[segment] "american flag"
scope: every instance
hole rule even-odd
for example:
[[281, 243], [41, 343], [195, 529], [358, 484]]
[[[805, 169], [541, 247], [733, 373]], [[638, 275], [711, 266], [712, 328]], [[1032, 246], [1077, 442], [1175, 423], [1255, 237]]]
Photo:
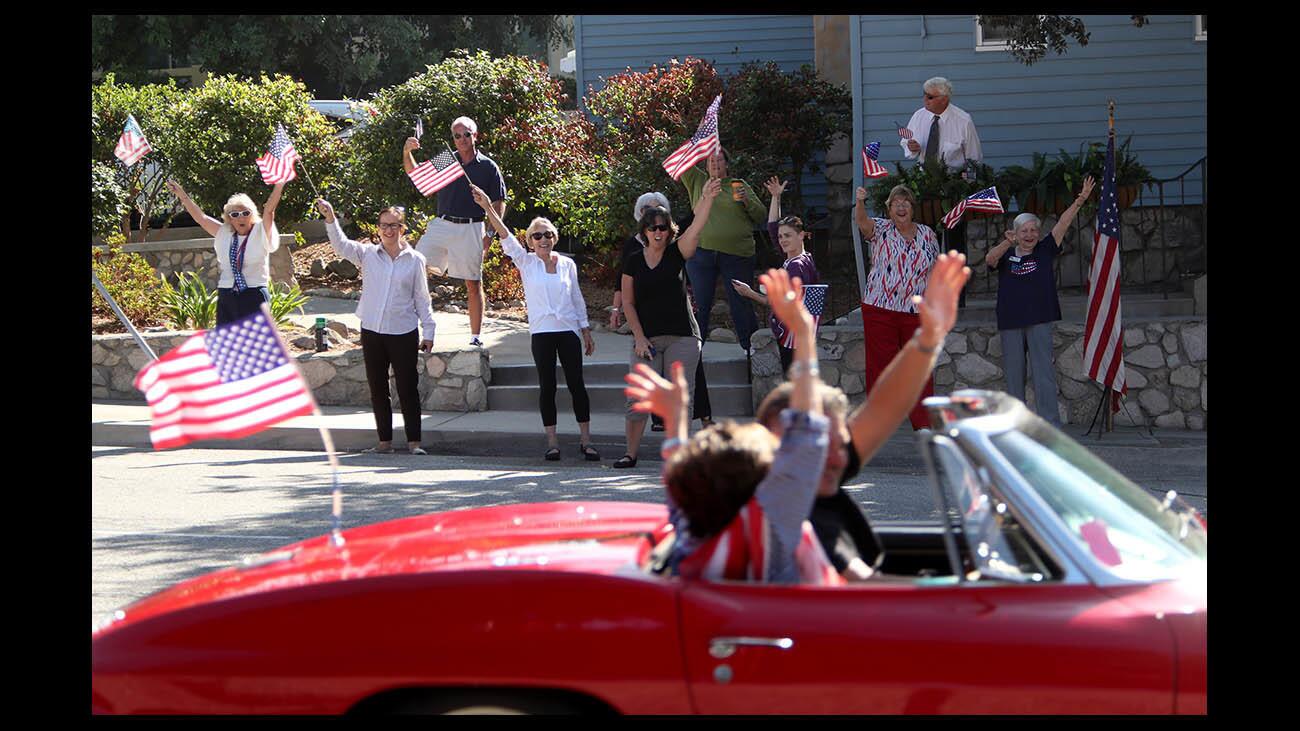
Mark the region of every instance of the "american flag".
[[898, 131], [898, 135], [903, 139], [913, 139], [913, 134], [909, 128], [905, 126], [899, 125], [895, 123]]
[[306, 383], [281, 343], [264, 304], [263, 311], [211, 330], [198, 332], [163, 357], [145, 366], [135, 378], [135, 387], [144, 393], [151, 411], [150, 437], [156, 450], [181, 446], [198, 439], [241, 438], [292, 417], [313, 413], [316, 406]]
[[115, 148], [114, 155], [129, 167], [152, 150], [141, 129], [132, 115], [128, 115], [123, 131]]
[[414, 131], [414, 135], [417, 140], [422, 137], [424, 132], [422, 123], [422, 119], [418, 118], [415, 121]]
[[954, 208], [943, 217], [942, 222], [948, 229], [954, 228], [961, 219], [966, 210], [974, 210], [1000, 213], [1005, 211], [994, 186], [975, 193], [959, 202]]
[[701, 159], [708, 157], [719, 147], [718, 126], [718, 111], [722, 95], [718, 95], [709, 106], [695, 134], [663, 161], [663, 167], [674, 180], [678, 180], [683, 173]]
[[440, 190], [459, 177], [464, 176], [464, 169], [451, 151], [445, 149], [433, 158], [421, 164], [407, 174], [410, 178], [422, 195], [428, 196]]
[[267, 153], [257, 159], [256, 162], [264, 182], [271, 185], [290, 181], [296, 178], [295, 163], [301, 159], [289, 137], [282, 126], [278, 124], [273, 140]]
[[1085, 328], [1085, 343], [1084, 364], [1088, 376], [1112, 390], [1112, 411], [1119, 410], [1119, 397], [1127, 392], [1123, 359], [1120, 295], [1120, 232], [1115, 179], [1115, 139], [1112, 132], [1108, 140], [1107, 154], [1100, 196], [1089, 282], [1088, 311]]
[[864, 147], [862, 151], [863, 167], [864, 178], [886, 177], [888, 172], [883, 166], [879, 164], [878, 160], [880, 145], [879, 141], [873, 141]]
[[[823, 284], [803, 285], [803, 302], [805, 307], [813, 317], [815, 331], [819, 325], [821, 316], [823, 312], [829, 285]], [[787, 328], [781, 343], [783, 347], [794, 349], [795, 341], [795, 336], [792, 329]]]

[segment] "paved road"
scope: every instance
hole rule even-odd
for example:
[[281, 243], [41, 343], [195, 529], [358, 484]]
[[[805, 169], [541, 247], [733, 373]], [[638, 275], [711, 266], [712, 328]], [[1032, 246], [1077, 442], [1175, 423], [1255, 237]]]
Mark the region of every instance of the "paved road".
[[[318, 452], [188, 449], [159, 452], [133, 448], [93, 447], [92, 452], [92, 618], [99, 618], [116, 608], [183, 579], [232, 564], [241, 558], [329, 531], [331, 506], [330, 483], [324, 455]], [[533, 459], [362, 454], [342, 455], [340, 477], [345, 493], [343, 515], [345, 527], [431, 512], [499, 504], [562, 500], [620, 500], [660, 502], [659, 463], [646, 461], [633, 470], [613, 470], [609, 464], [566, 461], [557, 466]], [[848, 488], [876, 521], [934, 518], [933, 499], [922, 465], [906, 439], [894, 438]], [[1132, 479], [1157, 493], [1176, 488], [1201, 510], [1206, 508], [1205, 448], [1201, 445], [1162, 448], [1100, 447], [1093, 450]]]

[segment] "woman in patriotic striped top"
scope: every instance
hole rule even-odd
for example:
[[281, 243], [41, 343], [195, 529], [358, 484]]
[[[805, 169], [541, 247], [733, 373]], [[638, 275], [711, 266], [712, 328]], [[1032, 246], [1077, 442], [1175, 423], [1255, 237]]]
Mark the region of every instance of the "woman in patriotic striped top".
[[247, 194], [239, 193], [231, 196], [223, 208], [222, 220], [206, 215], [177, 182], [169, 179], [166, 186], [181, 202], [192, 218], [210, 235], [214, 236], [214, 247], [219, 270], [216, 322], [219, 326], [256, 313], [263, 302], [269, 302], [270, 255], [279, 248], [279, 235], [274, 222], [275, 214], [285, 183], [275, 183], [260, 216], [255, 204]]
[[[927, 278], [941, 250], [934, 230], [913, 220], [917, 200], [904, 184], [891, 189], [886, 202], [888, 218], [869, 217], [865, 211], [866, 189], [859, 186], [856, 191], [855, 221], [869, 243], [870, 269], [862, 302], [865, 348], [865, 388], [868, 393], [889, 363], [911, 339], [921, 324], [917, 311], [917, 303], [925, 292]], [[914, 430], [928, 427], [928, 419], [920, 401], [934, 394], [931, 376], [909, 415]]]
[[[788, 181], [782, 183], [777, 176], [773, 176], [764, 183], [771, 197], [767, 227], [769, 237], [786, 258], [782, 266], [792, 278], [798, 277], [803, 285], [820, 284], [820, 278], [811, 254], [805, 250], [804, 243], [808, 235], [800, 218], [793, 216], [782, 217], [780, 200]], [[777, 342], [783, 373], [788, 369], [793, 359], [794, 349], [784, 344], [791, 340], [792, 333], [776, 316], [774, 312], [769, 315], [769, 326]], [[732, 286], [741, 295], [760, 304], [766, 304], [767, 300], [744, 282], [732, 279]]]

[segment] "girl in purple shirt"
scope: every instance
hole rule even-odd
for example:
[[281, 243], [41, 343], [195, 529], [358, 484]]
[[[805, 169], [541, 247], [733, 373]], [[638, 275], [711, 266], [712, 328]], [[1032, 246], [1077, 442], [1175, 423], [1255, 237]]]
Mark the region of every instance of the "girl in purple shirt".
[[[767, 226], [770, 239], [775, 243], [785, 257], [782, 267], [788, 272], [791, 278], [798, 277], [804, 285], [820, 284], [820, 279], [811, 254], [804, 247], [808, 233], [804, 231], [802, 220], [795, 216], [782, 217], [780, 199], [788, 182], [781, 182], [777, 176], [773, 176], [766, 181], [765, 186], [771, 196]], [[773, 314], [769, 314], [769, 326], [778, 344], [783, 372], [788, 369], [792, 361], [794, 350], [783, 345], [789, 329]], [[761, 304], [767, 304], [766, 298], [752, 289], [747, 283], [733, 280], [732, 285], [739, 294]]]

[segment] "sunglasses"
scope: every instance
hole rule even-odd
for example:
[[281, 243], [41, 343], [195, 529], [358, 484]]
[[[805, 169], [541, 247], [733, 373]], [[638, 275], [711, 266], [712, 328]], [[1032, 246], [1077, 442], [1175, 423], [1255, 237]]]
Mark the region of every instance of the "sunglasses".
[[923, 95], [925, 99], [930, 100], [938, 98], [943, 95], [933, 95], [927, 93]]
[[665, 232], [671, 230], [671, 226], [664, 224], [654, 224], [646, 227], [646, 231]]
[[453, 137], [458, 140], [462, 138], [468, 139], [472, 137], [474, 133], [464, 133], [466, 134], [458, 133], [453, 133]]
[[555, 234], [550, 231], [544, 231], [542, 232], [535, 232], [531, 234], [531, 238], [535, 241], [539, 241], [543, 239], [555, 239]]
[[231, 211], [227, 213], [233, 218], [248, 217], [252, 215], [251, 211], [245, 210], [238, 211]]

